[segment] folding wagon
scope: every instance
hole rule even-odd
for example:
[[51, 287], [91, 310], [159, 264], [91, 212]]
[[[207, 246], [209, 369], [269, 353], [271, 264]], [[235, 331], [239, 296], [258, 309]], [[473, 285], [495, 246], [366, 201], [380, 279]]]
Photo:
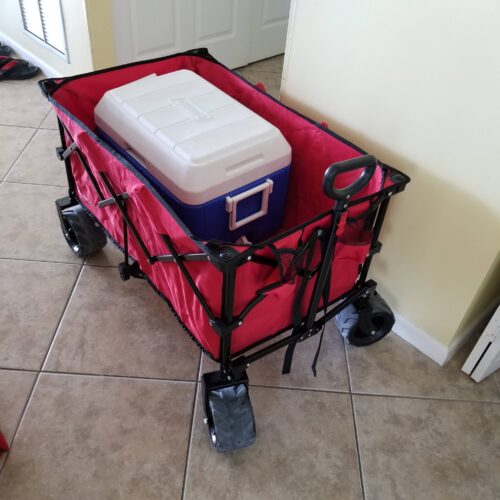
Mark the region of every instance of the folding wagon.
[[[40, 87], [57, 112], [62, 147], [57, 148], [57, 155], [65, 164], [69, 188], [68, 196], [55, 201], [63, 233], [74, 253], [82, 258], [104, 247], [108, 237], [124, 252], [124, 261], [118, 266], [123, 281], [131, 277], [145, 279], [170, 306], [184, 328], [205, 354], [219, 363], [220, 370], [203, 374], [204, 403], [208, 427], [213, 445], [219, 451], [229, 451], [253, 444], [256, 435], [246, 368], [264, 356], [286, 346], [283, 373], [290, 372], [293, 353], [297, 344], [319, 333], [318, 354], [326, 322], [335, 317], [338, 327], [352, 345], [363, 346], [378, 341], [392, 329], [394, 318], [391, 310], [376, 290], [377, 283], [367, 277], [373, 255], [380, 251], [381, 244], [378, 239], [391, 196], [403, 190], [410, 179], [403, 173], [382, 163], [328, 129], [285, 106], [265, 93], [260, 85], [254, 86], [218, 62], [203, 48], [183, 53], [61, 79], [42, 79]], [[278, 233], [264, 241], [239, 243], [198, 239], [172, 209], [146, 176], [95, 133], [94, 108], [105, 92], [153, 73], [160, 75], [182, 69], [190, 69], [277, 127], [292, 147], [292, 164], [283, 225]], [[312, 365], [315, 371], [317, 353]]]

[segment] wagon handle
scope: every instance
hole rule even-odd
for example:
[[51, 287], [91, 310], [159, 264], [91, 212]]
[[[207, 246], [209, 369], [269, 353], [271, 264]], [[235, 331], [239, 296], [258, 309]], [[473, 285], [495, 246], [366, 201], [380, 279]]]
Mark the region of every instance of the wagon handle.
[[[342, 201], [348, 199], [367, 185], [374, 173], [377, 165], [377, 160], [372, 154], [359, 157], [332, 164], [326, 171], [323, 180], [323, 189], [327, 196], [337, 201]], [[342, 173], [358, 169], [363, 169], [358, 178], [348, 186], [339, 189], [334, 187], [335, 177]]]

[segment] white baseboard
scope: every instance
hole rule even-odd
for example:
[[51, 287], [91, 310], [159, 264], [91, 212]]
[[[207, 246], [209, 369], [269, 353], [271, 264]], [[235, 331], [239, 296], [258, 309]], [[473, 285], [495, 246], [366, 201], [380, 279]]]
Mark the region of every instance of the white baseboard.
[[8, 45], [23, 59], [27, 60], [31, 63], [39, 67], [45, 76], [51, 78], [58, 77], [62, 76], [61, 73], [41, 59], [26, 49], [21, 45], [13, 39], [6, 35], [2, 33], [0, 36], [0, 40], [7, 45]]
[[443, 344], [395, 312], [396, 323], [393, 328], [394, 333], [395, 333], [440, 365], [447, 363], [464, 344], [468, 339], [472, 332], [469, 330], [455, 340], [448, 346]]

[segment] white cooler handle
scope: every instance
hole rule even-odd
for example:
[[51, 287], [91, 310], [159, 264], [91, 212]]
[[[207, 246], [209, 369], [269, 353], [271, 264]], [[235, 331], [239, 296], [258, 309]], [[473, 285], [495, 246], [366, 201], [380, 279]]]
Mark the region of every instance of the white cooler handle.
[[[267, 178], [265, 182], [246, 191], [233, 196], [226, 196], [226, 210], [229, 214], [229, 229], [234, 230], [255, 220], [267, 214], [268, 211], [269, 197], [273, 189], [273, 181]], [[240, 220], [237, 220], [237, 205], [240, 201], [250, 197], [259, 192], [262, 192], [262, 201], [260, 210]]]

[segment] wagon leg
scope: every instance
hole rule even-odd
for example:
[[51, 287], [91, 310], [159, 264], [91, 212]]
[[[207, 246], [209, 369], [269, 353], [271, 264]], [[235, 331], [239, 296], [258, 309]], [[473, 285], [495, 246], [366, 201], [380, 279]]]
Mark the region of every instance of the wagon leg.
[[61, 121], [58, 118], [58, 123], [61, 142], [61, 147], [56, 148], [57, 157], [64, 162], [68, 181], [68, 196], [55, 201], [58, 214], [63, 235], [66, 241], [74, 253], [80, 257], [85, 257], [102, 249], [106, 244], [107, 240], [106, 236], [91, 217], [79, 203], [76, 197], [75, 190], [75, 182], [71, 167], [70, 156], [75, 150], [73, 146], [67, 147], [67, 143], [64, 128]]
[[226, 452], [249, 446], [254, 443], [256, 435], [253, 411], [249, 396], [248, 379], [246, 372], [240, 369], [235, 371], [232, 367], [230, 358], [232, 333], [238, 325], [235, 321], [233, 312], [235, 280], [235, 268], [229, 268], [223, 272], [221, 320], [215, 322], [214, 326], [220, 337], [220, 349], [219, 353], [220, 371], [203, 374], [203, 396], [206, 419], [212, 444], [217, 451]]
[[207, 424], [213, 447], [219, 452], [226, 452], [250, 446], [255, 442], [256, 432], [252, 406], [249, 398], [248, 383], [248, 378], [245, 372], [240, 373], [238, 379], [229, 379], [220, 371], [203, 374], [203, 398]]

